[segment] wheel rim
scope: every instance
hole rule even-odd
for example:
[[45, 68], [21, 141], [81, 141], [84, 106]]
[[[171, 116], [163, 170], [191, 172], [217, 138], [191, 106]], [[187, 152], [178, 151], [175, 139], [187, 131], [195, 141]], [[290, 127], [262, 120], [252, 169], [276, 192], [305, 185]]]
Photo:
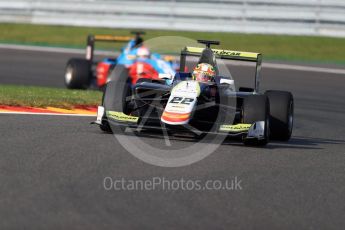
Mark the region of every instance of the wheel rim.
[[72, 69], [71, 67], [67, 67], [65, 75], [65, 81], [68, 86], [70, 83], [71, 83], [73, 75], [72, 74]]

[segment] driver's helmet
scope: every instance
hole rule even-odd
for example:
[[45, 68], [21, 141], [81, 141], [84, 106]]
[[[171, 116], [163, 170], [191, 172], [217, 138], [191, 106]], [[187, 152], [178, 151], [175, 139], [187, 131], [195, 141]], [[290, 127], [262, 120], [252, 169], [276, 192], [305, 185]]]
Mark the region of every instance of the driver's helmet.
[[199, 63], [195, 68], [192, 74], [192, 79], [201, 82], [212, 82], [215, 80], [216, 72], [213, 66], [207, 63]]
[[150, 54], [151, 56], [149, 49], [145, 47], [140, 47], [139, 49], [138, 47], [137, 54], [137, 58], [146, 59], [150, 58]]

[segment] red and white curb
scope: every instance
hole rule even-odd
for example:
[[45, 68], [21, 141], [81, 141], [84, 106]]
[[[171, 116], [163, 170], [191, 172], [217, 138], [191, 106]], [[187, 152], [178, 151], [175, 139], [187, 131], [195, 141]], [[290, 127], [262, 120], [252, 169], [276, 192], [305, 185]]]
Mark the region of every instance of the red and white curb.
[[0, 114], [16, 114], [37, 115], [45, 115], [66, 116], [76, 116], [95, 117], [97, 114], [97, 107], [78, 107], [78, 106], [72, 109], [65, 109], [54, 107], [38, 108], [34, 107], [16, 106], [10, 106], [0, 105]]

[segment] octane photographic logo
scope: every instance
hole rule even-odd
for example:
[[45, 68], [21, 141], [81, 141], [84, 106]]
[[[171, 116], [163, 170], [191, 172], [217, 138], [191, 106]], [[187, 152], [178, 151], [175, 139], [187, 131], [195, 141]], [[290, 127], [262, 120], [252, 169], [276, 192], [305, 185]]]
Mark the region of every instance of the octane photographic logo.
[[[154, 95], [154, 99], [142, 115], [137, 126], [130, 128], [119, 128], [116, 123], [109, 119], [110, 126], [118, 142], [131, 154], [141, 160], [149, 164], [165, 167], [178, 167], [192, 164], [201, 160], [213, 153], [222, 143], [226, 137], [225, 135], [204, 133], [189, 124], [181, 125], [187, 132], [168, 133], [166, 123], [160, 122], [160, 132], [145, 129], [149, 124], [148, 117], [154, 113], [161, 117], [165, 109], [165, 104], [161, 102], [162, 96], [151, 91], [151, 95]], [[205, 47], [205, 45], [201, 44], [194, 40], [185, 37], [167, 36], [163, 36], [144, 41], [144, 46], [150, 50], [152, 56], [160, 53], [162, 59], [170, 60], [174, 58], [176, 62], [172, 61], [172, 64], [175, 68], [179, 67], [181, 51], [185, 46], [198, 47]], [[232, 124], [236, 113], [232, 112], [225, 115], [218, 115], [212, 129], [215, 128], [215, 124]], [[231, 78], [230, 72], [224, 62], [217, 59], [218, 72], [220, 76], [226, 76]], [[188, 72], [192, 72], [198, 63], [199, 57], [195, 57], [187, 56], [186, 65]], [[209, 102], [195, 105], [193, 111], [194, 114], [201, 110], [206, 111], [209, 107], [213, 107], [215, 103], [213, 100]], [[222, 96], [219, 103], [227, 104], [227, 107], [232, 109], [236, 108], [236, 100], [224, 103]], [[117, 81], [118, 74], [121, 67], [116, 66], [112, 75], [112, 81]], [[114, 98], [113, 91], [107, 89], [105, 97]], [[124, 103], [130, 103], [133, 99], [133, 94], [128, 94]], [[230, 84], [229, 89], [235, 92], [235, 84]], [[146, 90], [143, 94], [150, 95]], [[135, 116], [135, 113], [127, 114]], [[173, 81], [167, 80], [168, 84]], [[113, 100], [120, 100], [118, 97]], [[220, 112], [217, 114], [225, 114]]]

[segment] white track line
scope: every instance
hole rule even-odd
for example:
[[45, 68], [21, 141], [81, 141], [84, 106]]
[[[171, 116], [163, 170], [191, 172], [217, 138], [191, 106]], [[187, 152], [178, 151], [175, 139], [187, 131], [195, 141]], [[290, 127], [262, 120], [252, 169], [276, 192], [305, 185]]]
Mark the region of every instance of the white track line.
[[[325, 73], [338, 74], [345, 75], [345, 69], [335, 68], [329, 68], [317, 67], [297, 65], [287, 64], [267, 63], [263, 63], [263, 67], [265, 68], [276, 69], [280, 69], [300, 71], [313, 72]], [[6, 49], [21, 50], [28, 51], [45, 52], [62, 53], [81, 54], [85, 54], [85, 51], [82, 49], [63, 48], [53, 47], [28, 46], [24, 45], [16, 45], [0, 44], [0, 48]], [[110, 55], [110, 56], [118, 54], [119, 53], [107, 51], [97, 51], [96, 49], [95, 54], [102, 55]], [[242, 63], [238, 65], [248, 66], [251, 66], [251, 64]]]
[[297, 71], [316, 72], [323, 73], [340, 74], [344, 74], [345, 76], [345, 69], [326, 68], [318, 67], [307, 66], [293, 65], [283, 64], [267, 63], [263, 63], [263, 67], [265, 68], [278, 69], [293, 70]]
[[[310, 66], [294, 65], [288, 64], [268, 63], [267, 64], [266, 62], [262, 64], [262, 67], [268, 69], [281, 69], [299, 71], [312, 72], [325, 73], [338, 74], [345, 75], [345, 69], [333, 68], [316, 67]], [[252, 63], [249, 63], [237, 61], [234, 63], [229, 63], [230, 65], [239, 66], [245, 66], [254, 67], [256, 66]]]
[[83, 117], [96, 117], [96, 113], [95, 115], [87, 114], [63, 114], [49, 113], [45, 113], [29, 112], [6, 112], [0, 111], [0, 115], [2, 114], [6, 114], [29, 115], [38, 115], [55, 116], [66, 116]]

